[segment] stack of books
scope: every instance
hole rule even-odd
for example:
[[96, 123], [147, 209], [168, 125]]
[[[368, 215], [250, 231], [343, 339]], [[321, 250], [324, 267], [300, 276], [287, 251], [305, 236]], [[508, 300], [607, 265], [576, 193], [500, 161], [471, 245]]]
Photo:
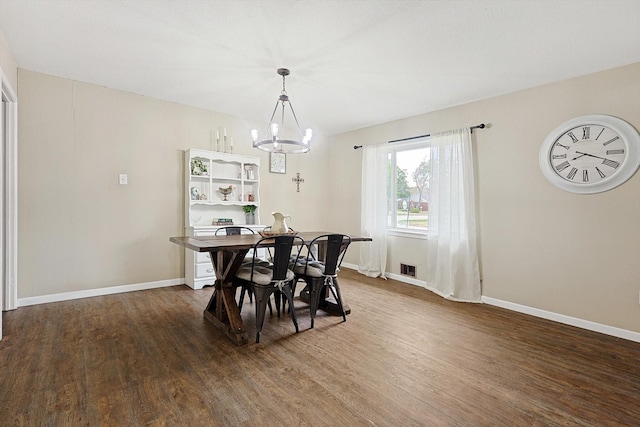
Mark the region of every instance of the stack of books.
[[221, 226], [230, 226], [234, 225], [233, 220], [230, 218], [213, 218], [212, 223], [212, 225]]

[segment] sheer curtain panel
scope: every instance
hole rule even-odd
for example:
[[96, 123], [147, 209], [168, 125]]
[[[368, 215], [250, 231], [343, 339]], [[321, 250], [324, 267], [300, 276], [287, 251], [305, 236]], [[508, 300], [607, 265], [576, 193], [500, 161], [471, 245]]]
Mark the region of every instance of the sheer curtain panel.
[[387, 245], [386, 232], [388, 220], [388, 197], [387, 193], [388, 181], [388, 162], [389, 148], [385, 145], [364, 146], [362, 165], [362, 190], [361, 213], [361, 232], [363, 236], [371, 237], [373, 241], [361, 246], [358, 271], [370, 277], [381, 277], [386, 279], [385, 273], [387, 258]]
[[469, 127], [431, 135], [431, 172], [429, 180], [430, 195], [429, 200], [428, 244], [427, 257], [427, 285], [431, 290], [448, 299], [469, 302], [480, 302], [481, 295], [476, 237], [475, 191], [471, 142], [471, 133]]

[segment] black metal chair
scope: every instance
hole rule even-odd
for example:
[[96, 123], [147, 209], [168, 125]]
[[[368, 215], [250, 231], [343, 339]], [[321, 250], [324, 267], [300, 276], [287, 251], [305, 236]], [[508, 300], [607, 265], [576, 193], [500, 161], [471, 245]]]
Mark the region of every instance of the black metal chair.
[[[285, 307], [287, 302], [283, 300], [281, 306], [281, 302], [279, 294], [275, 293], [274, 297], [276, 304], [276, 308], [279, 317], [280, 312], [284, 313]], [[266, 254], [267, 252], [266, 260], [271, 262], [273, 258], [273, 254], [271, 252], [271, 248], [266, 248]], [[296, 261], [299, 255], [293, 254], [292, 253], [290, 261], [290, 268], [292, 268]], [[267, 233], [271, 231], [272, 226], [265, 226], [262, 231]], [[296, 232], [293, 228], [289, 227], [289, 232]], [[271, 311], [271, 306], [269, 306], [269, 307]], [[295, 283], [294, 286], [295, 289]]]
[[[241, 267], [236, 276], [236, 281], [243, 286], [250, 286], [255, 296], [256, 338], [258, 344], [264, 321], [266, 308], [270, 303], [270, 295], [280, 291], [286, 298], [291, 308], [290, 312], [297, 334], [299, 330], [293, 306], [293, 285], [296, 279], [294, 272], [289, 269], [289, 259], [293, 250], [299, 253], [305, 242], [302, 238], [290, 235], [264, 238], [257, 242], [253, 249], [253, 261], [251, 265]], [[272, 265], [268, 267], [260, 264], [260, 260], [256, 257], [257, 250], [260, 245], [266, 243], [273, 246], [273, 256]]]
[[219, 228], [215, 231], [215, 235], [217, 236], [222, 234], [222, 232], [229, 236], [229, 235], [252, 234], [256, 234], [255, 230], [248, 227], [242, 226], [225, 226]]
[[[311, 323], [313, 329], [317, 310], [321, 300], [326, 296], [326, 288], [331, 292], [343, 316], [343, 321], [346, 321], [346, 314], [343, 306], [337, 274], [342, 261], [351, 242], [351, 236], [340, 234], [326, 234], [317, 237], [307, 245], [308, 253], [307, 257], [299, 257], [294, 269], [296, 280], [304, 280], [307, 285], [309, 296]], [[295, 292], [295, 283], [292, 290]]]

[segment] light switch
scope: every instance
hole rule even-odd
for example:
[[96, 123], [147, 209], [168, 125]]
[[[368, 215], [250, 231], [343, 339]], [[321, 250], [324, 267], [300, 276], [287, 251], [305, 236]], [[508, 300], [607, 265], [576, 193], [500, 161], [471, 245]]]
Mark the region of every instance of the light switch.
[[127, 174], [119, 174], [119, 184], [122, 185], [127, 185], [128, 183], [128, 178]]

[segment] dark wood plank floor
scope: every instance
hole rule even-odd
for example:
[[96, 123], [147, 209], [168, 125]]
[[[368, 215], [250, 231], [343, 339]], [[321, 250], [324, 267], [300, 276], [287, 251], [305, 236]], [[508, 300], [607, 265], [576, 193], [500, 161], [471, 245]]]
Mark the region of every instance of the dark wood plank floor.
[[[629, 426], [640, 423], [640, 344], [570, 327], [485, 305], [452, 303], [419, 288], [397, 282], [369, 279], [345, 269], [340, 275], [344, 296], [353, 310], [344, 324], [339, 317], [320, 315], [311, 331], [305, 303], [296, 303], [302, 333], [296, 334], [288, 316], [267, 318], [260, 344], [237, 347], [202, 318], [212, 289], [198, 291], [182, 286], [26, 307], [3, 314], [5, 337], [0, 344], [0, 424], [30, 426], [134, 426], [138, 425], [203, 426]], [[245, 307], [244, 315], [250, 338], [254, 331], [252, 307]]]

